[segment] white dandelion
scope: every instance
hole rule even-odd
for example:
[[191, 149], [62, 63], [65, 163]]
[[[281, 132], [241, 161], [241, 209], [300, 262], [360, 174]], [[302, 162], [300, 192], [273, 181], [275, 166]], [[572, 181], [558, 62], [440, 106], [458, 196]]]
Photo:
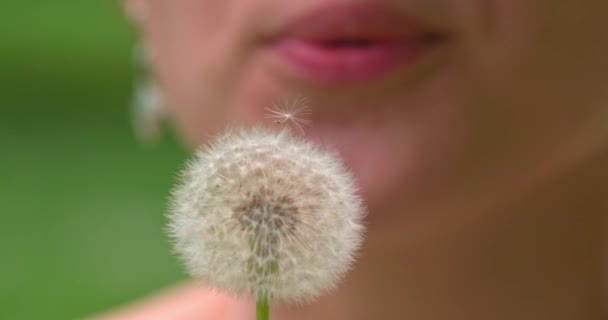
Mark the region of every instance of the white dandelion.
[[299, 138], [295, 138], [288, 130], [274, 131], [262, 128], [231, 131], [217, 138], [210, 146], [198, 151], [183, 173], [181, 182], [174, 190], [170, 215], [170, 229], [175, 248], [192, 276], [213, 287], [238, 295], [253, 295], [259, 301], [272, 302], [279, 301], [303, 303], [311, 301], [325, 291], [333, 288], [351, 267], [356, 252], [362, 241], [362, 221], [365, 211], [354, 184], [352, 177], [335, 155]]
[[311, 120], [304, 118], [310, 114], [310, 109], [308, 105], [308, 99], [302, 96], [298, 96], [292, 100], [284, 99], [276, 103], [270, 108], [264, 108], [269, 112], [266, 116], [266, 118], [272, 119], [275, 124], [283, 124], [288, 126], [290, 125], [296, 128], [300, 133], [304, 134], [304, 127], [308, 127], [312, 124]]

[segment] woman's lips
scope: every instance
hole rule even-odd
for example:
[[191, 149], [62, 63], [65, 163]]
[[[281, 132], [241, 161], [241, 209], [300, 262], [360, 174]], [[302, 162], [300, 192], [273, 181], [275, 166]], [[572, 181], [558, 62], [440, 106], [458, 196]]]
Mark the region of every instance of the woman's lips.
[[374, 80], [396, 69], [409, 69], [405, 66], [414, 66], [423, 55], [444, 39], [439, 33], [428, 30], [398, 11], [388, 8], [375, 5], [359, 5], [355, 6], [324, 7], [310, 12], [297, 19], [276, 36], [270, 39], [267, 44], [274, 56], [296, 76], [322, 84], [335, 84], [347, 82], [361, 82]]
[[357, 82], [375, 79], [404, 64], [413, 64], [416, 59], [425, 49], [424, 44], [413, 41], [373, 41], [369, 45], [361, 46], [356, 45], [340, 47], [336, 47], [298, 39], [286, 39], [278, 43], [275, 47], [276, 53], [284, 60], [305, 76], [317, 81], [327, 83], [335, 83], [353, 81]]

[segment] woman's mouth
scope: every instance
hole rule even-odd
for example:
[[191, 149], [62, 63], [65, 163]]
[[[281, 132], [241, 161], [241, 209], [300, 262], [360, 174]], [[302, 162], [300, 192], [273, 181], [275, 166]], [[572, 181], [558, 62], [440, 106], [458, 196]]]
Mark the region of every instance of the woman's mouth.
[[412, 69], [423, 56], [444, 40], [444, 35], [427, 29], [398, 11], [372, 4], [352, 6], [339, 6], [323, 7], [303, 15], [287, 26], [283, 31], [268, 41], [268, 47], [279, 63], [297, 77], [320, 84], [338, 84], [348, 82], [362, 82], [375, 80], [397, 69], [402, 70]]

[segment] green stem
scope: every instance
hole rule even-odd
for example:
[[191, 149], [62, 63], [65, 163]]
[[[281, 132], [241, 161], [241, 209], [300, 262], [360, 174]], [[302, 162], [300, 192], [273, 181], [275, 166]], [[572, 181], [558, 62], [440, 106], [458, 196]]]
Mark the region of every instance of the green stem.
[[269, 304], [266, 298], [258, 298], [256, 304], [256, 320], [269, 320]]

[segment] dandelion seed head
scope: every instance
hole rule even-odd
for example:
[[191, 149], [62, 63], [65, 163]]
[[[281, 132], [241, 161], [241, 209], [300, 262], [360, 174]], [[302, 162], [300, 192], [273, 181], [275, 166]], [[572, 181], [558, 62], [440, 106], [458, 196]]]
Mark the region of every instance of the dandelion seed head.
[[277, 133], [268, 129], [257, 128], [224, 134], [209, 147], [199, 151], [182, 174], [182, 180], [174, 190], [170, 215], [170, 231], [176, 249], [190, 274], [211, 286], [239, 295], [248, 294], [274, 301], [305, 302], [310, 301], [326, 290], [332, 289], [350, 268], [362, 238], [364, 209], [350, 174], [335, 155], [294, 136], [286, 130]]

